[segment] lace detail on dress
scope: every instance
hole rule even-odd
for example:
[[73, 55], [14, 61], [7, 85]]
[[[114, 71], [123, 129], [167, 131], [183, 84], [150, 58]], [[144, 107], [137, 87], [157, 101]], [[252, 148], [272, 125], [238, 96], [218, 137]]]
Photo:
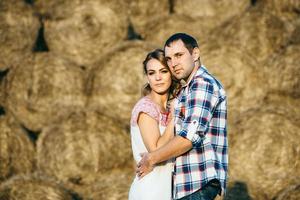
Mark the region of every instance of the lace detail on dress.
[[159, 122], [160, 122], [161, 117], [160, 115], [160, 111], [157, 105], [153, 102], [147, 97], [142, 97], [144, 98], [140, 99], [134, 107], [132, 113], [131, 120], [131, 124], [132, 126], [136, 126], [137, 124], [138, 117], [141, 112], [143, 112], [147, 114]]

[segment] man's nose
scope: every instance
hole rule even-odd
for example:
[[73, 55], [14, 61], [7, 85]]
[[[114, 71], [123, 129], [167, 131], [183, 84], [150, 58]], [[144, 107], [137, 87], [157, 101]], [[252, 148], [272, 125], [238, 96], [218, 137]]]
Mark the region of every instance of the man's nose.
[[171, 61], [171, 66], [174, 70], [175, 68], [178, 64], [178, 60], [174, 58], [172, 59], [171, 59], [170, 63]]

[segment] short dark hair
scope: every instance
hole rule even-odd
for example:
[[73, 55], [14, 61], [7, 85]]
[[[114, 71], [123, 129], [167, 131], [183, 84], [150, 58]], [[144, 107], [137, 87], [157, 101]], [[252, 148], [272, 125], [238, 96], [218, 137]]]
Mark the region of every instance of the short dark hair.
[[175, 41], [181, 40], [190, 53], [191, 55], [192, 53], [194, 48], [199, 47], [197, 42], [196, 39], [189, 35], [185, 33], [176, 33], [169, 37], [165, 43], [164, 48], [167, 46], [170, 46], [171, 43]]

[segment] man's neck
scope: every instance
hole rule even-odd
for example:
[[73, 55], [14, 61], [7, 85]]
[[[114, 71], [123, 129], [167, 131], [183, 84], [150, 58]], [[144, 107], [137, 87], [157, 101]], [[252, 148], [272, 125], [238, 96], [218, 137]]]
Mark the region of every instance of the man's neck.
[[200, 64], [199, 65], [195, 65], [194, 68], [189, 76], [186, 80], [182, 80], [186, 83], [184, 85], [188, 84], [194, 76], [198, 69], [201, 67]]

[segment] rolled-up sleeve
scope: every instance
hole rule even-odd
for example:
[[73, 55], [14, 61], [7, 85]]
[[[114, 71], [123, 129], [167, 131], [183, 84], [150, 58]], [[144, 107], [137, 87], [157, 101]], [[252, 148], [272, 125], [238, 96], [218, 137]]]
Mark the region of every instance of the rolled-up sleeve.
[[203, 79], [197, 79], [192, 82], [188, 89], [188, 94], [187, 92], [186, 100], [185, 117], [182, 122], [180, 130], [177, 129], [177, 135], [181, 136], [191, 141], [194, 146], [198, 146], [203, 140], [205, 136], [208, 126], [208, 122], [211, 120], [214, 107], [217, 104], [218, 98], [214, 93], [214, 87], [210, 82]]

